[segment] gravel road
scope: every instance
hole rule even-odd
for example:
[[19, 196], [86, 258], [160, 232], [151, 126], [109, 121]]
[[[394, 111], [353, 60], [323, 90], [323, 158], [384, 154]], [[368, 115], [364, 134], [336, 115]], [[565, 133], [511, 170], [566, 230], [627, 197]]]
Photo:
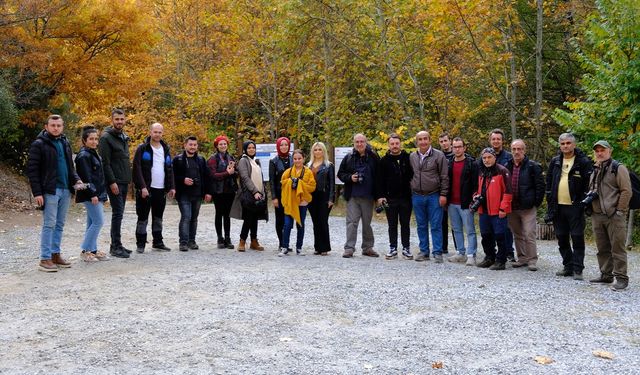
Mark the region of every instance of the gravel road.
[[[554, 242], [539, 241], [539, 272], [511, 268], [498, 272], [455, 264], [366, 258], [359, 255], [352, 259], [341, 258], [345, 229], [343, 217], [331, 217], [333, 251], [328, 257], [312, 256], [311, 220], [307, 220], [306, 256], [277, 257], [274, 221], [260, 222], [259, 237], [267, 252], [216, 250], [212, 205], [204, 205], [200, 218], [199, 251], [177, 252], [178, 207], [170, 204], [165, 215], [165, 239], [173, 251], [132, 254], [131, 259], [88, 264], [78, 260], [85, 220], [80, 207], [72, 208], [65, 231], [63, 256], [71, 258], [74, 267], [51, 274], [36, 271], [41, 218], [39, 212], [0, 215], [0, 373], [131, 374], [183, 373], [230, 374], [524, 374], [551, 373], [574, 374], [638, 373], [640, 364], [640, 299], [638, 253], [629, 254], [631, 286], [624, 292], [612, 292], [610, 288], [554, 276], [561, 262]], [[134, 247], [135, 216], [133, 203], [128, 204], [124, 225], [125, 245]], [[375, 221], [376, 249], [381, 253], [387, 248], [386, 223]], [[594, 246], [587, 247], [585, 279], [598, 275]], [[109, 212], [100, 242], [107, 250]], [[241, 222], [232, 221], [233, 239], [236, 243]], [[536, 362], [537, 355], [553, 361], [549, 365]], [[613, 359], [598, 358], [596, 351], [613, 355]], [[418, 244], [414, 226], [412, 244]]]

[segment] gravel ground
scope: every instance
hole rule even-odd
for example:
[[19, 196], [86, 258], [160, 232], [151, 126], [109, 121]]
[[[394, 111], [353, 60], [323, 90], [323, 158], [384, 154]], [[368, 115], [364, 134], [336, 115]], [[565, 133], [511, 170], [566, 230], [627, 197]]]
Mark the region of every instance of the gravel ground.
[[[637, 253], [629, 254], [631, 285], [624, 293], [553, 275], [561, 261], [554, 242], [539, 241], [539, 272], [514, 269], [498, 272], [455, 264], [366, 258], [359, 255], [352, 259], [340, 258], [345, 231], [344, 218], [332, 217], [333, 252], [327, 257], [314, 256], [277, 258], [273, 221], [260, 223], [259, 238], [268, 248], [266, 252], [222, 250], [215, 249], [212, 205], [203, 206], [200, 219], [200, 250], [183, 253], [177, 251], [178, 207], [170, 204], [164, 217], [166, 243], [175, 251], [134, 253], [130, 259], [88, 264], [78, 261], [79, 247], [84, 229], [84, 215], [77, 206], [70, 213], [65, 232], [63, 255], [74, 261], [73, 267], [51, 275], [36, 271], [41, 218], [40, 213], [0, 214], [0, 369], [0, 373], [145, 374], [165, 373], [402, 374], [443, 373], [504, 374], [567, 373], [573, 374], [638, 373], [640, 365], [640, 325]], [[135, 215], [129, 202], [124, 223], [125, 245], [134, 246]], [[386, 224], [379, 220], [374, 223], [378, 252], [387, 248]], [[587, 247], [585, 278], [597, 276], [594, 247]], [[308, 219], [306, 254], [311, 254], [311, 223]], [[101, 234], [103, 249], [108, 247], [108, 223]], [[603, 359], [593, 354], [597, 349], [614, 355], [613, 359]], [[232, 221], [233, 238], [236, 243], [241, 222]], [[554, 360], [548, 365], [536, 363], [536, 355]], [[412, 243], [417, 243], [414, 226]]]

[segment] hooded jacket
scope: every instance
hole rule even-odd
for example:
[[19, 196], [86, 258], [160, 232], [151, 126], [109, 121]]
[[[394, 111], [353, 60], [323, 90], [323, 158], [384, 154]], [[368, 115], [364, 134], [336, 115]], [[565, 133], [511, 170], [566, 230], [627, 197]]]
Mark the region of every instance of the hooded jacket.
[[[133, 181], [136, 189], [141, 190], [145, 188], [150, 188], [152, 175], [152, 169], [154, 160], [152, 147], [150, 143], [151, 139], [150, 136], [147, 136], [144, 143], [138, 146], [135, 153], [133, 163]], [[164, 187], [165, 193], [175, 188], [172, 161], [169, 147], [165, 142], [161, 140], [160, 143], [163, 149], [164, 155]]]
[[496, 163], [492, 166], [487, 168], [484, 164], [481, 164], [478, 179], [478, 189], [476, 193], [484, 197], [484, 201], [479, 208], [478, 213], [493, 216], [499, 215], [500, 211], [507, 214], [511, 212], [511, 202], [512, 198], [510, 182], [510, 172], [504, 167]]
[[113, 127], [107, 127], [103, 132], [100, 139], [98, 151], [102, 159], [106, 185], [110, 185], [114, 183], [123, 184], [127, 184], [131, 182], [131, 173], [129, 148], [130, 138], [123, 132], [117, 132]]
[[[41, 196], [45, 194], [56, 194], [57, 175], [57, 162], [58, 154], [53, 139], [46, 130], [42, 130], [31, 145], [28, 154], [27, 169], [26, 173], [29, 179], [32, 192], [34, 197]], [[64, 135], [60, 135], [59, 140], [62, 144], [64, 151], [67, 164], [68, 180], [68, 188], [72, 193], [74, 192], [73, 185], [80, 179], [75, 170], [72, 158], [72, 152], [68, 140]]]

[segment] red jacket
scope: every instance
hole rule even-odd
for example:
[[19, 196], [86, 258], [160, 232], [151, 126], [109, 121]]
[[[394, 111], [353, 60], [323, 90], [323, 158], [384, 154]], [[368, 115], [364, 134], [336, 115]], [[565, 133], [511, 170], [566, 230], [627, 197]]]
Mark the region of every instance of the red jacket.
[[510, 173], [506, 168], [498, 164], [488, 168], [481, 164], [478, 180], [478, 187], [477, 194], [481, 194], [484, 189], [485, 201], [477, 211], [481, 214], [485, 213], [491, 216], [498, 215], [501, 210], [508, 214], [511, 212], [511, 203], [512, 199], [510, 179]]

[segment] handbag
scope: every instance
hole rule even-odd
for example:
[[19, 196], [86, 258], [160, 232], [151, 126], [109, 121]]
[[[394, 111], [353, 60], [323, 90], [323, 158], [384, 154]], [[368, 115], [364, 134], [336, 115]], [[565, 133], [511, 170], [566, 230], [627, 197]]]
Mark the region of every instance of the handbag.
[[266, 198], [263, 194], [261, 200], [256, 200], [253, 193], [248, 190], [243, 190], [240, 196], [240, 200], [242, 208], [251, 212], [257, 213], [265, 210], [267, 206]]

